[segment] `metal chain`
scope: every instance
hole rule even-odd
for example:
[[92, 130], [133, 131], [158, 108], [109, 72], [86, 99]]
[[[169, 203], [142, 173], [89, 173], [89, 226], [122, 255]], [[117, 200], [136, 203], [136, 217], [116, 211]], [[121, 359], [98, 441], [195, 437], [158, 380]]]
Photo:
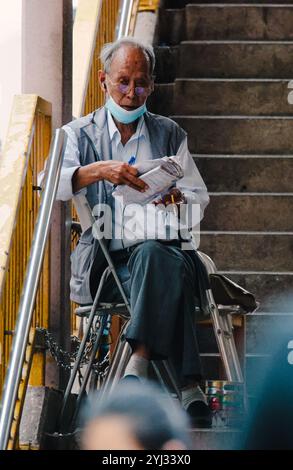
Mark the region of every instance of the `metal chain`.
[[[75, 348], [74, 352], [65, 351], [61, 348], [55, 340], [53, 336], [47, 329], [43, 328], [39, 328], [39, 331], [43, 333], [45, 337], [45, 342], [52, 356], [56, 360], [57, 366], [67, 370], [71, 370], [76, 359], [81, 342], [76, 336], [71, 336], [71, 344], [74, 344]], [[95, 327], [91, 329], [89, 337], [84, 351], [81, 360], [80, 365], [83, 365], [87, 363], [97, 337], [97, 333], [96, 331], [97, 327], [95, 324]]]

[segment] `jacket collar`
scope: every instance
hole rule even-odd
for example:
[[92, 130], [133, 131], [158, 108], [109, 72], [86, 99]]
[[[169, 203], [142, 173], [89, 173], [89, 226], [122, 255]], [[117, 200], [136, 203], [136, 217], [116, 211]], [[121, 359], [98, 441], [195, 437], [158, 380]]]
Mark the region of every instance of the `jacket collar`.
[[[110, 137], [107, 124], [107, 111], [104, 106], [97, 109], [93, 114], [90, 123], [83, 127], [82, 130], [93, 143], [100, 158], [105, 159], [105, 155], [109, 155], [109, 145]], [[152, 113], [146, 112], [144, 116], [145, 121], [149, 134], [153, 158], [161, 158], [161, 146], [160, 144], [163, 130], [161, 125]]]

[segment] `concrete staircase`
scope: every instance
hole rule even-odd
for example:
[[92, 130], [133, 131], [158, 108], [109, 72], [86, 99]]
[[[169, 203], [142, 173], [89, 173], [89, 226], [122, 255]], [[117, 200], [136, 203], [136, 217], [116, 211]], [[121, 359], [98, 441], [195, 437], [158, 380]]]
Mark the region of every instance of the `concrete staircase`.
[[[253, 397], [256, 373], [259, 380], [261, 372], [269, 361], [270, 345], [267, 333], [269, 328], [277, 333], [283, 328], [292, 307], [284, 299], [293, 292], [293, 219], [292, 215], [293, 183], [293, 105], [288, 104], [289, 83], [293, 76], [293, 2], [255, 2], [243, 3], [235, 0], [231, 3], [165, 0], [159, 14], [156, 42], [157, 65], [156, 76], [157, 86], [151, 105], [154, 112], [170, 116], [189, 132], [189, 146], [210, 193], [211, 201], [202, 224], [201, 249], [212, 257], [220, 271], [254, 293], [262, 305], [257, 313], [247, 317], [246, 362], [246, 375], [249, 395]], [[209, 343], [210, 364], [215, 346]], [[212, 379], [215, 368], [207, 366]]]

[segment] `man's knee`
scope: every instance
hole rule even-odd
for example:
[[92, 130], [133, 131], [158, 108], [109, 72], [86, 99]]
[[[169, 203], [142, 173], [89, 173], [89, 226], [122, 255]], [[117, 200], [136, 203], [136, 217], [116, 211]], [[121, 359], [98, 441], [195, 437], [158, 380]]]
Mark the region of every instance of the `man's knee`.
[[162, 250], [161, 243], [156, 240], [147, 240], [141, 244], [138, 249], [138, 254], [142, 256], [150, 256], [154, 254], [157, 254]]
[[166, 271], [166, 269], [175, 269], [175, 267], [182, 269], [184, 272], [184, 258], [178, 250], [174, 251], [169, 247], [156, 240], [147, 240], [140, 245], [136, 251], [135, 255], [135, 259], [145, 267], [155, 267], [162, 270]]

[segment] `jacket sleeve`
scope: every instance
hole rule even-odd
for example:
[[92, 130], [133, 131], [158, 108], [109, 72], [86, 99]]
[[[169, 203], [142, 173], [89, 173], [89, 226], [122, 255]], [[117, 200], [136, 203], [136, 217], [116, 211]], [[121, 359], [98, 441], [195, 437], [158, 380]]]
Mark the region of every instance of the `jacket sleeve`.
[[202, 220], [204, 215], [204, 211], [207, 206], [209, 202], [209, 198], [207, 189], [205, 184], [188, 149], [187, 136], [182, 142], [178, 150], [177, 155], [179, 158], [184, 171], [184, 177], [178, 181], [176, 185], [184, 194], [186, 198], [188, 204], [200, 204], [200, 220]]
[[[67, 140], [65, 149], [63, 162], [60, 174], [59, 184], [58, 186], [56, 198], [57, 201], [69, 201], [74, 195], [72, 189], [72, 178], [75, 172], [81, 167], [77, 140], [75, 134], [72, 129], [68, 126], [62, 126], [67, 135]], [[47, 162], [46, 159], [44, 168], [38, 175], [38, 186], [43, 186]], [[86, 187], [74, 194], [79, 194], [81, 193], [86, 194]]]
[[[65, 125], [63, 128], [68, 136], [65, 150], [63, 164], [61, 169], [60, 178], [56, 199], [59, 200], [66, 201], [71, 200], [74, 194], [72, 187], [72, 178], [77, 169], [81, 167], [80, 158], [80, 153], [78, 148], [78, 144], [76, 136], [73, 130], [69, 126]], [[86, 194], [86, 187], [78, 192], [79, 193]]]

